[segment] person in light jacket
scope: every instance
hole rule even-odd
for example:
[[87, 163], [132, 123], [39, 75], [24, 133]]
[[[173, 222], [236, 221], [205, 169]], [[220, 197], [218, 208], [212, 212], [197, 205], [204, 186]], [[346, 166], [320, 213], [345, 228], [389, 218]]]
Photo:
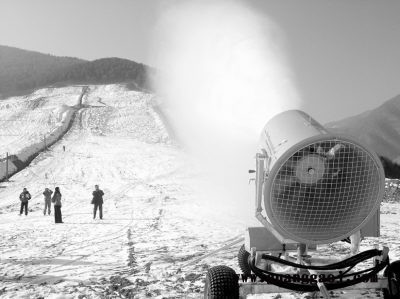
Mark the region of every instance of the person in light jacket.
[[23, 188], [23, 192], [21, 193], [19, 197], [21, 204], [20, 211], [20, 215], [22, 215], [23, 211], [24, 207], [25, 209], [25, 214], [27, 217], [28, 211], [28, 201], [32, 198], [28, 190], [27, 192], [27, 188]]
[[59, 187], [57, 187], [56, 186], [55, 191], [52, 197], [52, 201], [54, 204], [55, 219], [55, 223], [63, 223], [62, 219], [61, 206], [62, 206], [61, 202], [61, 198], [62, 196], [60, 192]]
[[44, 215], [46, 215], [46, 210], [48, 211], [48, 215], [52, 214], [51, 213], [51, 196], [53, 192], [53, 191], [48, 188], [45, 188], [45, 191], [43, 192], [45, 203], [44, 211]]
[[103, 209], [102, 211], [103, 198], [104, 192], [103, 191], [99, 189], [99, 185], [95, 185], [95, 191], [93, 191], [92, 196], [93, 194], [93, 198], [91, 203], [94, 204], [93, 217], [94, 220], [96, 217], [96, 212], [98, 208], [99, 210], [99, 215], [101, 220], [103, 217]]

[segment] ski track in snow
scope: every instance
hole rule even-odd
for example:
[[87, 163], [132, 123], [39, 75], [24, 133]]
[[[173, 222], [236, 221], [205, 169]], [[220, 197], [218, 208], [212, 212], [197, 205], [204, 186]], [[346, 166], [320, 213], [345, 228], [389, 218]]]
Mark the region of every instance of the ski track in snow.
[[[190, 266], [182, 267], [188, 262], [225, 245], [244, 232], [243, 221], [225, 213], [216, 205], [212, 210], [198, 201], [191, 185], [198, 175], [190, 160], [169, 138], [166, 129], [152, 107], [153, 95], [127, 90], [120, 85], [90, 86], [70, 131], [50, 149], [40, 154], [27, 168], [13, 176], [9, 182], [0, 183], [0, 227], [2, 234], [0, 242], [0, 298], [202, 298], [206, 269], [223, 263], [239, 272], [236, 259], [239, 244]], [[25, 97], [10, 98], [0, 103], [1, 118], [24, 118], [24, 122], [7, 122], [7, 126], [2, 126], [0, 133], [21, 132], [18, 138], [2, 138], [0, 150], [17, 150], [32, 143], [55, 122], [51, 119], [59, 105], [75, 106], [82, 87], [69, 87], [54, 89], [43, 89]], [[391, 259], [395, 261], [400, 255], [398, 237], [399, 230], [398, 221], [399, 203], [384, 203], [382, 207], [381, 238], [363, 240], [361, 250], [369, 249], [376, 243], [389, 246]], [[59, 185], [63, 198], [63, 224], [55, 224], [53, 216], [43, 216], [43, 191], [46, 186], [53, 189]], [[104, 220], [92, 219], [91, 193], [96, 183], [105, 191]], [[337, 257], [349, 254], [349, 245], [339, 242], [321, 247], [321, 255], [330, 256], [333, 252]], [[28, 216], [19, 216], [19, 194], [25, 186], [32, 194]], [[370, 291], [359, 293], [336, 291], [335, 296], [343, 298], [378, 298], [380, 292]], [[251, 298], [310, 298], [310, 294], [289, 294], [253, 296]]]

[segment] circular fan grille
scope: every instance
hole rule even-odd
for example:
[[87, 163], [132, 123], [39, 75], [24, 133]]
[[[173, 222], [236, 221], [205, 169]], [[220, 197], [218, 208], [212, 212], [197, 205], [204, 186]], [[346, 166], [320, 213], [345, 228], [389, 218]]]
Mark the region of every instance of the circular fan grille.
[[380, 201], [381, 182], [382, 176], [373, 156], [363, 148], [356, 144], [347, 141], [335, 140], [328, 140], [307, 145], [298, 151], [282, 164], [272, 179], [270, 187], [270, 199], [266, 205], [266, 209], [272, 223], [279, 227], [281, 231], [287, 236], [301, 241], [308, 240], [316, 243], [346, 236], [365, 221], [377, 207]]

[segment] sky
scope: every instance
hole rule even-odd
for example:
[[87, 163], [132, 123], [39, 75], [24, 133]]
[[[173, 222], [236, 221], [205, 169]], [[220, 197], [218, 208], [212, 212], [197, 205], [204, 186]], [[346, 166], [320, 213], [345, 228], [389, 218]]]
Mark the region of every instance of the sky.
[[[280, 29], [279, 41], [282, 45], [288, 66], [293, 74], [293, 82], [303, 102], [302, 108], [319, 121], [324, 123], [357, 114], [376, 107], [400, 93], [400, 7], [400, 1], [394, 0], [329, 0], [247, 0], [242, 2], [262, 16], [277, 25]], [[160, 19], [165, 12], [186, 1], [138, 0], [33, 0], [0, 0], [0, 44], [62, 56], [71, 56], [91, 60], [104, 57], [121, 57], [158, 67], [151, 54], [154, 46], [154, 34], [158, 29]]]

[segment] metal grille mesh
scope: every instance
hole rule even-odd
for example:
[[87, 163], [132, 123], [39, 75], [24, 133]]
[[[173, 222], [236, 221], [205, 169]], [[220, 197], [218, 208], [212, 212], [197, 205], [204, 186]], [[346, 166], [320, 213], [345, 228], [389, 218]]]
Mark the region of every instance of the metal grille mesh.
[[272, 216], [282, 229], [300, 238], [315, 241], [327, 240], [344, 236], [361, 224], [376, 205], [379, 196], [380, 184], [380, 175], [373, 157], [361, 147], [346, 141], [329, 140], [317, 143], [310, 144], [297, 152], [280, 167], [273, 181], [270, 195]]

